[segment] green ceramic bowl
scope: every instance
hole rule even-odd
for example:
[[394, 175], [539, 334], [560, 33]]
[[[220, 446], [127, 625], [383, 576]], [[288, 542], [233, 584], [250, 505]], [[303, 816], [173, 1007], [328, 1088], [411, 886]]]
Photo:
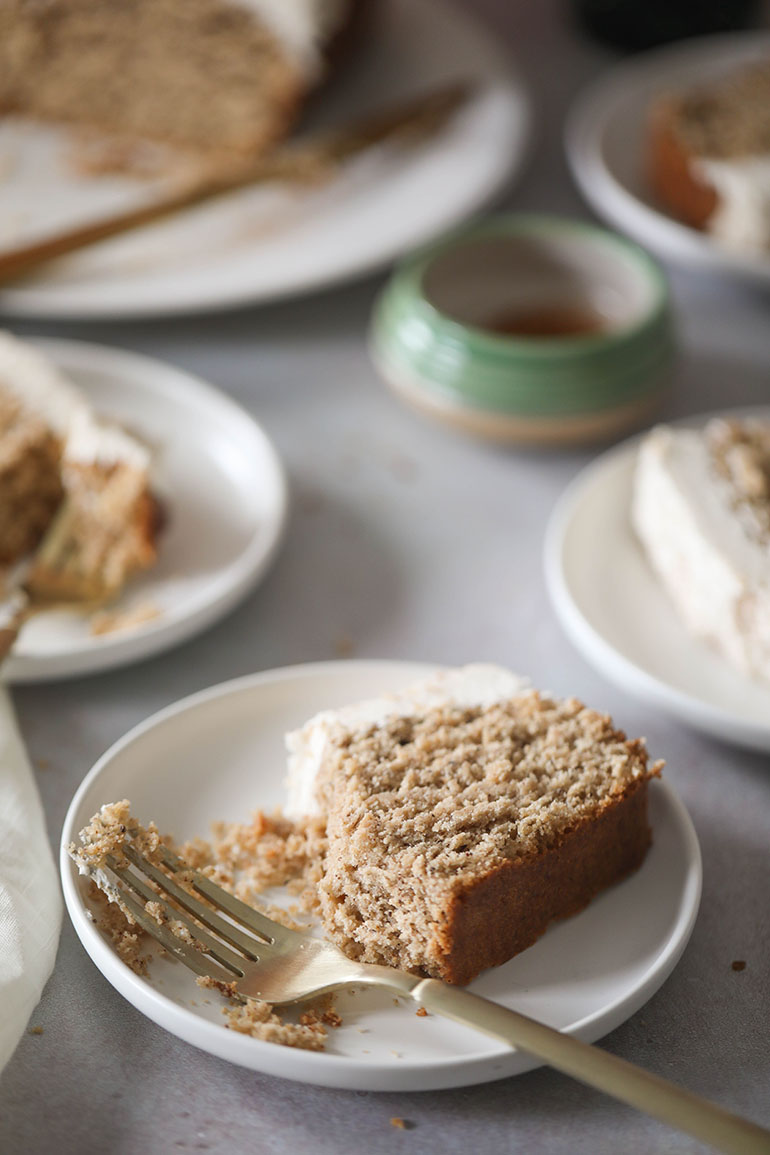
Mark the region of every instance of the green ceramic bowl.
[[669, 292], [662, 270], [641, 248], [605, 230], [584, 223], [540, 215], [517, 215], [490, 219], [448, 237], [404, 262], [396, 271], [375, 305], [371, 333], [371, 355], [385, 379], [401, 396], [425, 411], [479, 434], [501, 440], [525, 440], [544, 443], [596, 440], [635, 425], [649, 416], [667, 386], [675, 353]]

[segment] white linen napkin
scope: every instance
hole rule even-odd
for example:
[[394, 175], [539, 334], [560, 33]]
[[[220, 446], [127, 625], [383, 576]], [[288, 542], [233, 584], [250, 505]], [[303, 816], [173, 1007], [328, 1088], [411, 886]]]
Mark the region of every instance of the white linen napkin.
[[58, 878], [48, 841], [42, 808], [31, 766], [20, 737], [7, 691], [0, 685], [0, 1072], [10, 1058], [40, 997], [54, 964], [61, 925], [62, 907]]

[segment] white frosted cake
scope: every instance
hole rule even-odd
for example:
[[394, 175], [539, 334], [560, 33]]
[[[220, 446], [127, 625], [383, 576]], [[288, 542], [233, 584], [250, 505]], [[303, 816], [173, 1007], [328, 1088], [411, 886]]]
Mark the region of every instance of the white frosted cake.
[[284, 811], [292, 819], [319, 813], [319, 805], [315, 795], [315, 782], [333, 735], [340, 727], [349, 731], [377, 725], [392, 717], [411, 717], [446, 707], [486, 707], [511, 698], [523, 692], [528, 687], [528, 681], [497, 665], [477, 663], [458, 668], [446, 668], [398, 692], [353, 704], [337, 710], [326, 710], [314, 716], [300, 729], [286, 735], [288, 762], [287, 799]]
[[632, 505], [632, 522], [652, 565], [690, 633], [714, 644], [728, 660], [749, 676], [770, 679], [770, 423], [756, 420], [732, 421], [713, 420], [701, 431], [656, 428], [644, 439], [638, 455]]

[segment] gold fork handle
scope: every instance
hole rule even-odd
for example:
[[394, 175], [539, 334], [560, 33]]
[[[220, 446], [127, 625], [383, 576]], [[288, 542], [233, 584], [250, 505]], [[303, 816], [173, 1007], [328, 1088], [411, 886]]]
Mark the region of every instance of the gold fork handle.
[[543, 1060], [549, 1065], [703, 1141], [731, 1155], [770, 1155], [770, 1132], [658, 1076], [605, 1051], [460, 988], [452, 987], [433, 979], [427, 979], [414, 986], [411, 996], [428, 1010], [481, 1031]]

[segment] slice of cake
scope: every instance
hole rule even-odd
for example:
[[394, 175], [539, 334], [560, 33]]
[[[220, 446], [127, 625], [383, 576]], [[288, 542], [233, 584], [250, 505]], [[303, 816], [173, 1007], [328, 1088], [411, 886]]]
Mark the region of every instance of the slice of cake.
[[573, 700], [559, 701], [525, 688], [521, 680], [497, 668], [470, 666], [421, 683], [399, 695], [319, 715], [290, 737], [289, 811], [296, 814], [314, 807], [326, 818], [328, 845], [319, 886], [322, 922], [329, 936], [352, 958], [418, 972], [463, 985], [489, 966], [499, 965], [534, 942], [553, 920], [576, 913], [601, 891], [641, 865], [651, 839], [647, 816], [647, 782], [662, 766], [649, 764], [643, 741], [629, 741], [607, 718]]
[[650, 116], [648, 158], [651, 182], [655, 193], [672, 214], [686, 223], [708, 231], [732, 248], [750, 250], [770, 248], [770, 61], [765, 60], [710, 84], [701, 84], [678, 94], [666, 95], [655, 102]]
[[156, 539], [160, 512], [148, 484], [150, 457], [146, 449], [118, 428], [95, 422], [90, 416], [74, 424], [64, 448], [61, 472], [64, 498], [33, 559], [25, 585], [33, 601], [72, 601], [103, 602], [114, 598], [134, 574], [152, 565], [157, 558]]
[[30, 565], [24, 585], [34, 601], [105, 601], [118, 593], [131, 575], [155, 562], [159, 519], [157, 502], [151, 492], [149, 479], [150, 457], [145, 447], [128, 434], [95, 418], [84, 396], [41, 352], [6, 333], [0, 333], [0, 564], [9, 565], [26, 558]]
[[10, 565], [32, 551], [38, 544], [60, 504], [63, 493], [60, 472], [61, 443], [43, 420], [26, 410], [15, 397], [3, 391], [0, 381], [0, 566]]
[[136, 138], [149, 138], [196, 151], [257, 154], [289, 131], [308, 92], [323, 78], [330, 49], [340, 38], [363, 0], [172, 0], [6, 0], [0, 6], [0, 109], [47, 120], [70, 122]]
[[748, 675], [770, 679], [770, 422], [755, 420], [732, 421], [712, 420], [702, 431], [657, 428], [644, 439], [637, 460], [632, 506], [632, 522], [651, 563], [688, 630], [714, 644], [728, 660]]

